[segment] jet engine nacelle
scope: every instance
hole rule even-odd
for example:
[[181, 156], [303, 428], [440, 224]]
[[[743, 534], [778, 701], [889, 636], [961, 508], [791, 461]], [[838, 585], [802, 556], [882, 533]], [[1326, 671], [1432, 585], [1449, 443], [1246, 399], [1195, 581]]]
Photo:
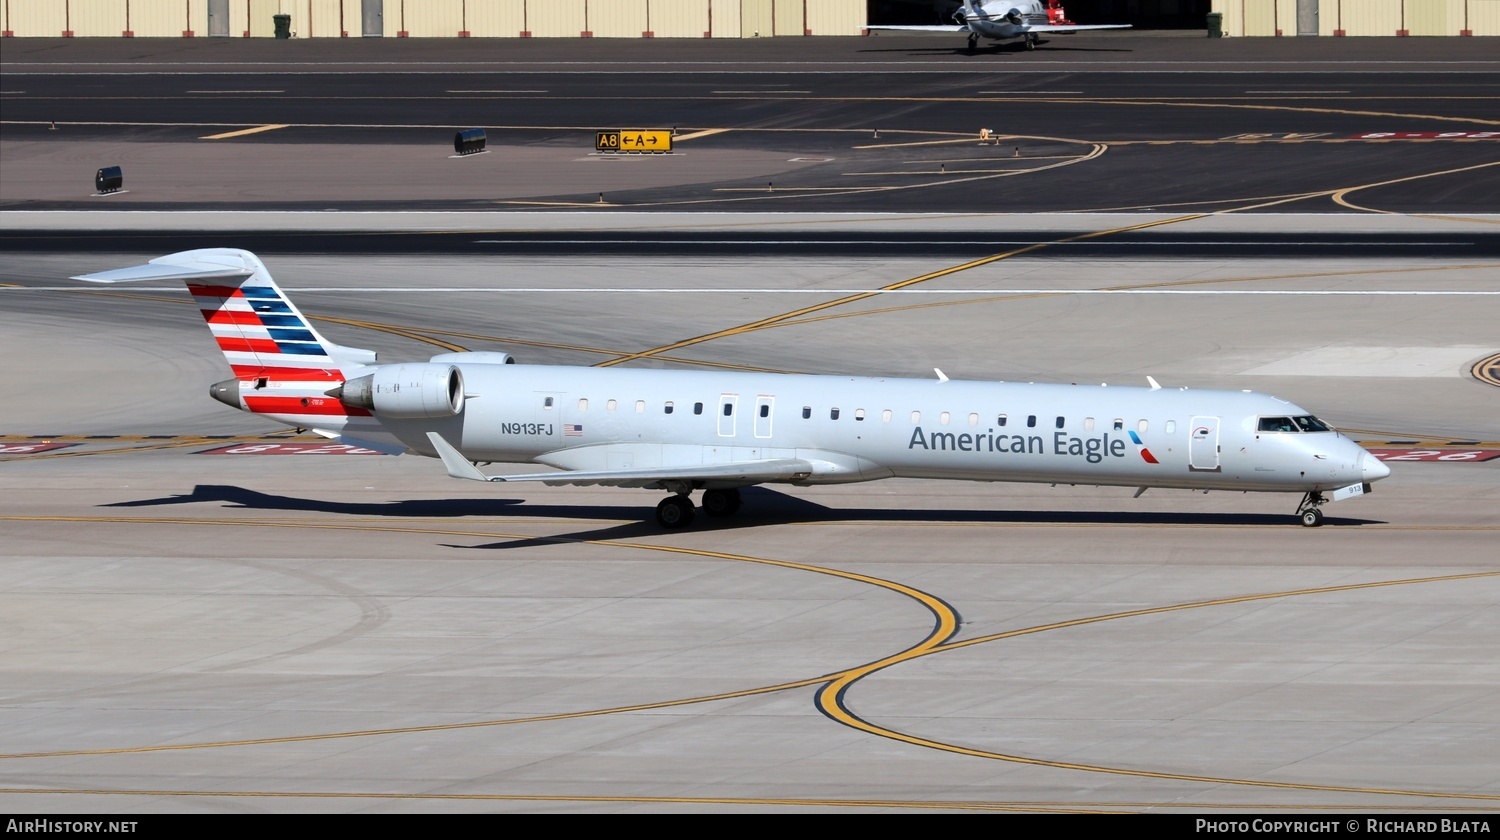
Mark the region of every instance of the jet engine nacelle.
[[390, 418], [431, 418], [456, 416], [462, 411], [464, 403], [464, 385], [461, 371], [452, 364], [406, 363], [381, 366], [374, 373], [346, 381], [339, 389], [329, 392], [347, 406], [363, 408]]

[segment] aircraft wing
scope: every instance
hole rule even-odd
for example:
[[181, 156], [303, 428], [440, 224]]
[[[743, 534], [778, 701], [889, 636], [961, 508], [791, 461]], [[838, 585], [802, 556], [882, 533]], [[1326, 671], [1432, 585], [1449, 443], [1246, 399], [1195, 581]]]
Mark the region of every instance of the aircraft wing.
[[864, 28], [871, 31], [880, 30], [911, 31], [947, 33], [962, 33], [970, 31], [968, 25], [955, 24], [951, 25], [868, 25]]
[[1066, 24], [1060, 25], [1050, 24], [1028, 25], [1025, 31], [1033, 33], [1048, 33], [1065, 34], [1085, 30], [1120, 29], [1130, 29], [1133, 25], [1125, 24], [1103, 25], [1082, 25]]
[[430, 431], [427, 435], [451, 477], [463, 479], [496, 482], [540, 482], [551, 486], [572, 485], [601, 485], [642, 488], [656, 486], [665, 481], [723, 481], [746, 485], [773, 481], [794, 480], [807, 477], [815, 470], [812, 463], [799, 459], [764, 459], [721, 464], [661, 468], [587, 471], [567, 471], [501, 476], [487, 476], [437, 433]]

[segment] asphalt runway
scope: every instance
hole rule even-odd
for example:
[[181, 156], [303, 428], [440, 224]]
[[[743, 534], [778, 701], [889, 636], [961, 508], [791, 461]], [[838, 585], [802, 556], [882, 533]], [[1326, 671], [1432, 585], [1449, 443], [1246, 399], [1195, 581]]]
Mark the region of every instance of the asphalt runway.
[[[603, 813], [1086, 812], [1491, 815], [1500, 807], [1500, 672], [1493, 643], [1500, 628], [1500, 457], [1500, 345], [1494, 200], [1420, 215], [1362, 212], [1354, 191], [1331, 214], [1207, 213], [1248, 195], [1198, 172], [1182, 175], [1184, 201], [1214, 193], [1227, 204], [1113, 215], [956, 213], [694, 213], [682, 206], [585, 208], [571, 213], [290, 213], [318, 199], [319, 180], [282, 179], [276, 202], [193, 198], [194, 209], [40, 199], [12, 202], [7, 168], [0, 224], [0, 348], [8, 359], [0, 438], [0, 801], [13, 813]], [[278, 280], [331, 339], [405, 361], [456, 348], [512, 352], [528, 363], [720, 368], [1033, 381], [1255, 388], [1303, 405], [1394, 460], [1372, 495], [1330, 505], [1324, 528], [1296, 527], [1291, 496], [895, 480], [828, 488], [756, 488], [738, 517], [666, 534], [647, 524], [657, 493], [603, 488], [494, 487], [452, 481], [434, 459], [354, 454], [266, 454], [327, 443], [267, 425], [207, 398], [226, 368], [183, 289], [156, 284], [101, 289], [65, 279], [163, 254], [199, 236], [203, 246], [253, 242]], [[373, 184], [338, 210], [381, 206], [389, 190]], [[1389, 173], [1357, 167], [1346, 183], [1377, 183]], [[479, 247], [497, 232], [536, 247]], [[1446, 151], [1415, 168], [1453, 168]]]
[[[241, 43], [237, 40], [15, 41], [0, 60], [0, 209], [500, 209], [573, 208], [740, 212], [1331, 211], [1490, 212], [1499, 193], [1500, 65], [1483, 39], [1215, 39], [1184, 33], [1095, 32], [1060, 38], [1036, 53], [963, 52], [960, 40], [915, 36], [714, 42], [405, 41]], [[674, 129], [672, 155], [596, 155], [596, 132], [611, 129]], [[124, 192], [93, 196], [93, 173], [105, 165], [123, 168]], [[456, 131], [485, 128], [486, 152], [461, 158], [452, 152]]]

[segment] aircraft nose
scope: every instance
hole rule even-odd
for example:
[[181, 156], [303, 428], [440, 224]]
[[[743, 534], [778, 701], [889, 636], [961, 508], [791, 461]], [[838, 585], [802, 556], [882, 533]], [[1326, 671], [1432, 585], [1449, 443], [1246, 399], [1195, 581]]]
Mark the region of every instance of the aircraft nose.
[[1370, 482], [1385, 478], [1390, 475], [1390, 468], [1369, 452], [1364, 452], [1360, 463], [1363, 481]]

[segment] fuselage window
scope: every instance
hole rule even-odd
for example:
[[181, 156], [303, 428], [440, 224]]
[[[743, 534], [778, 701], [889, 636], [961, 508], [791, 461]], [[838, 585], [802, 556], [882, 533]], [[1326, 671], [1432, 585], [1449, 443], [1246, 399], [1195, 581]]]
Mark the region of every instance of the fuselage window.
[[1165, 422], [1164, 429], [1164, 433], [1169, 435], [1175, 432], [1175, 420], [1169, 420]]
[[940, 424], [945, 426], [949, 424], [950, 420], [950, 413], [946, 411], [943, 412], [942, 411], [939, 418]]
[[1036, 425], [1037, 419], [1035, 415], [1029, 415], [1027, 419], [1027, 424], [1028, 428], [1034, 428]]
[[1298, 431], [1297, 426], [1292, 422], [1291, 418], [1285, 417], [1261, 417], [1258, 423], [1258, 431], [1265, 432], [1294, 432]]
[[1059, 429], [1063, 429], [1065, 426], [1065, 418], [1062, 416], [1057, 416], [1055, 422], [1055, 428]]
[[608, 412], [612, 412], [616, 411], [617, 407], [617, 400], [613, 399], [609, 399], [606, 404], [606, 408]]
[[976, 413], [970, 413], [968, 417], [968, 425], [972, 427], [977, 427], [979, 420], [979, 415]]
[[1095, 419], [1091, 417], [1086, 417], [1084, 421], [1084, 427], [1085, 431], [1092, 432], [1095, 427]]
[[911, 411], [911, 420], [912, 424], [919, 424], [921, 421], [921, 412], [917, 410]]
[[811, 406], [804, 406], [802, 409], [802, 419], [810, 419], [812, 411]]
[[699, 402], [694, 403], [693, 413], [696, 415], [701, 415], [703, 412], [703, 403]]
[[893, 412], [888, 409], [882, 411], [882, 422], [887, 423], [891, 422], [893, 417]]
[[1138, 420], [1138, 429], [1139, 433], [1144, 434], [1148, 431], [1148, 421], [1144, 419]]
[[1006, 426], [1008, 418], [1006, 414], [999, 414], [996, 421], [998, 426], [1002, 427]]
[[672, 414], [674, 410], [674, 404], [671, 400], [664, 403], [664, 414]]
[[765, 418], [769, 417], [770, 405], [768, 404], [761, 404], [759, 407], [759, 415], [761, 418]]
[[1123, 419], [1119, 418], [1115, 418], [1113, 422], [1113, 429], [1116, 431], [1122, 431], [1124, 427]]
[[646, 402], [643, 400], [637, 400], [635, 404], [635, 409], [636, 413], [644, 413], [646, 406]]
[[862, 409], [856, 409], [854, 419], [857, 421], [863, 421], [865, 418], [865, 410], [861, 408]]
[[722, 412], [724, 416], [731, 416], [733, 413], [735, 403], [726, 401], [723, 405]]
[[1304, 432], [1325, 432], [1332, 431], [1331, 428], [1314, 416], [1308, 415], [1303, 416], [1297, 416], [1292, 418], [1293, 422]]
[[554, 405], [554, 398], [550, 396], [544, 399], [544, 408], [551, 409]]
[[838, 420], [840, 415], [840, 409], [835, 407], [830, 409], [830, 420]]
[[588, 398], [580, 398], [578, 401], [578, 411], [582, 412], [586, 412], [588, 408]]

